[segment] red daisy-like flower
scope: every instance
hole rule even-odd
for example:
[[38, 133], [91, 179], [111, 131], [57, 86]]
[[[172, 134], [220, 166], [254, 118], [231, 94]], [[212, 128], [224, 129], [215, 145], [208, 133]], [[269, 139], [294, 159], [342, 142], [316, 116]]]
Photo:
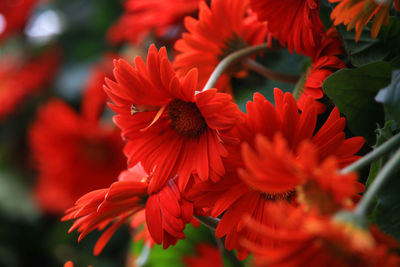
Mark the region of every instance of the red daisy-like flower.
[[49, 83], [54, 77], [58, 69], [60, 61], [60, 54], [58, 50], [50, 50], [37, 57], [28, 59], [23, 59], [19, 56], [3, 56], [0, 60], [0, 121], [16, 110], [26, 97], [33, 94]]
[[61, 213], [75, 202], [82, 195], [92, 190], [110, 185], [121, 170], [126, 167], [125, 159], [122, 152], [123, 144], [118, 129], [112, 125], [102, 125], [98, 119], [95, 121], [77, 113], [69, 106], [60, 100], [52, 100], [39, 109], [37, 118], [29, 131], [30, 144], [38, 173], [38, 180], [35, 191], [36, 196], [43, 209], [49, 212]]
[[[189, 33], [183, 33], [182, 38], [175, 43], [175, 49], [179, 52], [174, 61], [174, 66], [178, 71], [178, 73], [187, 73], [191, 68], [196, 67], [199, 71], [199, 87], [203, 87], [211, 74], [220, 61], [226, 56], [235, 51], [245, 47], [258, 44], [263, 43], [267, 35], [266, 24], [257, 21], [255, 13], [250, 14], [248, 8], [249, 4], [247, 0], [212, 0], [210, 8], [205, 2], [201, 2], [199, 8], [199, 19], [188, 17], [185, 18], [185, 27]], [[240, 76], [244, 74], [239, 67], [236, 69], [231, 69], [220, 77], [216, 87], [222, 91], [230, 92], [230, 75]]]
[[[276, 134], [280, 134], [285, 142], [288, 148], [294, 155], [298, 155], [299, 145], [307, 139], [316, 148], [316, 159], [318, 163], [330, 156], [335, 156], [338, 160], [338, 166], [342, 167], [360, 157], [354, 155], [361, 147], [364, 142], [363, 138], [358, 137], [346, 139], [343, 130], [345, 126], [345, 119], [340, 117], [339, 111], [335, 108], [323, 126], [317, 132], [315, 128], [317, 117], [316, 109], [313, 99], [309, 98], [302, 113], [299, 113], [295, 99], [290, 93], [285, 93], [275, 88], [275, 98], [276, 108], [260, 94], [256, 93], [253, 102], [247, 102], [247, 114], [235, 129], [237, 138], [241, 140], [240, 144], [229, 148], [229, 156], [224, 162], [228, 172], [218, 183], [207, 182], [196, 185], [191, 194], [196, 206], [209, 208], [208, 214], [214, 217], [223, 215], [216, 231], [216, 236], [220, 238], [226, 235], [225, 246], [229, 249], [238, 248], [238, 257], [243, 260], [249, 252], [239, 244], [239, 237], [246, 237], [251, 240], [257, 240], [258, 236], [244, 228], [243, 216], [248, 213], [259, 222], [268, 223], [269, 216], [263, 215], [264, 207], [280, 200], [292, 200], [295, 195], [295, 183], [286, 183], [287, 179], [271, 181], [272, 184], [282, 190], [270, 192], [254, 190], [241, 179], [236, 170], [245, 168], [245, 153], [241, 155], [241, 148], [246, 142], [250, 147], [255, 148], [255, 135], [263, 135], [267, 140], [272, 140]], [[270, 170], [276, 177], [281, 177], [285, 172], [274, 168]], [[275, 167], [285, 165], [275, 163]]]
[[144, 208], [146, 226], [154, 242], [158, 244], [163, 244], [164, 250], [178, 241], [185, 238], [183, 231], [185, 227], [193, 218], [193, 204], [182, 197], [174, 180], [170, 180], [167, 184], [156, 193], [148, 195], [148, 183], [153, 178], [147, 175], [142, 166], [139, 164], [120, 174], [119, 181], [113, 183], [109, 188], [94, 191], [87, 194], [82, 197], [76, 202], [75, 206], [66, 211], [67, 215], [62, 220], [68, 220], [75, 219], [74, 225], [70, 228], [70, 232], [76, 229], [80, 232], [79, 240], [95, 229], [102, 230], [110, 224], [111, 225], [103, 234], [96, 243], [94, 250], [95, 255], [99, 254], [113, 234], [120, 226], [134, 215], [138, 215]]
[[223, 259], [221, 255], [221, 253], [218, 247], [203, 243], [199, 243], [201, 244], [196, 245], [196, 250], [197, 254], [193, 256], [185, 256], [183, 257], [183, 261], [187, 267], [200, 267], [209, 266], [222, 267], [224, 266]]
[[154, 33], [157, 38], [165, 37], [169, 34], [176, 35], [180, 32], [179, 28], [181, 25], [185, 16], [193, 14], [197, 11], [200, 0], [129, 0], [124, 3], [125, 12], [117, 23], [108, 31], [108, 39], [113, 43], [118, 43], [125, 40], [129, 41], [135, 45], [143, 41], [150, 33]]
[[29, 17], [37, 1], [35, 0], [2, 0], [0, 6], [0, 42], [5, 38], [18, 30], [22, 29], [25, 25], [25, 24]]
[[256, 266], [285, 266], [289, 267], [309, 265], [310, 266], [352, 266], [399, 266], [400, 259], [394, 251], [398, 248], [398, 243], [382, 233], [374, 226], [369, 229], [365, 229], [350, 222], [335, 220], [331, 217], [323, 217], [305, 213], [301, 210], [288, 205], [276, 204], [266, 208], [265, 212], [269, 214], [275, 214], [271, 217], [272, 225], [261, 225], [253, 219], [248, 220], [249, 227], [252, 231], [266, 239], [274, 241], [277, 245], [272, 247], [260, 245], [248, 240], [243, 242], [249, 249], [254, 252], [258, 265]]
[[[331, 28], [322, 39], [322, 41], [320, 46], [312, 58], [312, 62], [306, 72], [306, 78], [300, 98], [298, 100], [298, 106], [301, 110], [304, 108], [305, 102], [308, 96], [311, 96], [315, 99], [320, 99], [324, 96], [322, 85], [327, 77], [336, 71], [345, 67], [345, 63], [340, 59], [337, 56], [345, 53], [342, 44], [342, 42], [335, 28]], [[318, 109], [318, 113], [322, 113], [327, 109], [322, 103], [316, 102]]]
[[219, 93], [214, 89], [196, 93], [197, 88], [197, 69], [191, 69], [184, 78], [178, 78], [169, 61], [165, 48], [161, 48], [159, 53], [153, 44], [149, 50], [147, 60], [147, 67], [140, 57], [135, 58], [135, 67], [131, 66], [122, 59], [115, 62], [114, 76], [117, 82], [106, 79], [106, 85], [105, 90], [113, 102], [110, 106], [117, 114], [114, 118], [115, 123], [121, 128], [123, 138], [128, 141], [124, 151], [128, 159], [130, 167], [141, 161], [147, 173], [153, 174], [149, 184], [149, 193], [158, 192], [165, 184], [169, 180], [178, 175], [178, 183], [180, 190], [184, 190], [192, 173], [196, 173], [201, 180], [211, 179], [215, 181], [226, 172], [221, 159], [227, 155], [219, 132], [233, 127], [240, 111], [231, 100], [231, 95]]
[[320, 2], [319, 0], [284, 0], [280, 1], [270, 0], [250, 0], [251, 7], [258, 15], [260, 20], [267, 21], [268, 25], [268, 30], [274, 37], [278, 39], [283, 46], [287, 46], [291, 53], [294, 49], [299, 55], [303, 53], [308, 56], [312, 56], [315, 50], [320, 46], [321, 38], [325, 32], [325, 28], [319, 16]]

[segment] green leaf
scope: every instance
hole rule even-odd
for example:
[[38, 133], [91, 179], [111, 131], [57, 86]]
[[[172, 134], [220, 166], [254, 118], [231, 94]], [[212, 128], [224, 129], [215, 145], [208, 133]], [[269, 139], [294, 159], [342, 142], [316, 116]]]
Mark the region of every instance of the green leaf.
[[400, 70], [394, 70], [392, 73], [392, 79], [390, 84], [386, 87], [380, 90], [375, 99], [378, 102], [383, 103], [384, 107], [386, 120], [393, 120], [398, 124], [394, 127], [398, 127], [400, 124]]
[[[391, 138], [393, 135], [392, 131], [393, 121], [388, 121], [383, 128], [377, 127], [379, 128], [375, 131], [377, 136], [377, 141], [375, 146], [373, 147], [377, 148]], [[388, 160], [389, 156], [390, 155], [388, 155], [383, 156], [383, 157], [371, 164], [370, 170], [366, 183], [366, 189], [367, 189], [383, 166], [386, 161]]]
[[375, 136], [374, 132], [377, 124], [384, 125], [384, 115], [382, 105], [375, 101], [375, 97], [379, 90], [390, 83], [392, 67], [390, 63], [386, 62], [377, 62], [355, 69], [343, 69], [336, 72], [327, 78], [323, 84], [323, 88], [326, 94], [332, 99], [334, 103], [346, 117], [348, 125], [353, 134], [362, 136], [366, 138], [367, 142], [371, 145], [375, 144]]
[[355, 41], [355, 31], [347, 31], [345, 26], [341, 25], [337, 27], [338, 31], [343, 39], [346, 50], [350, 56], [351, 63], [355, 66], [359, 67], [373, 62], [380, 61], [391, 60], [392, 58], [400, 53], [400, 46], [398, 45], [400, 42], [400, 20], [394, 17], [390, 17], [388, 26], [382, 26], [377, 38], [373, 39], [371, 36], [370, 22], [363, 30], [361, 37], [357, 43]]

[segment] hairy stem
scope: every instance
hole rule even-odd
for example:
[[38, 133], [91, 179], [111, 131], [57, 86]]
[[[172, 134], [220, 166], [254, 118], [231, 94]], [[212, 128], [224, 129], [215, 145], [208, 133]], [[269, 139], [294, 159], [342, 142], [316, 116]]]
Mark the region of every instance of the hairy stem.
[[274, 48], [269, 48], [268, 43], [264, 43], [256, 46], [252, 46], [241, 49], [225, 57], [218, 65], [214, 70], [206, 84], [202, 90], [203, 91], [213, 88], [221, 75], [225, 72], [228, 67], [236, 61], [246, 56], [265, 51], [267, 51]]
[[213, 217], [201, 216], [194, 216], [194, 217], [206, 226], [212, 230], [215, 231], [219, 223], [220, 219], [212, 218]]
[[372, 162], [378, 159], [385, 154], [391, 151], [400, 145], [400, 133], [398, 133], [387, 141], [354, 163], [346, 167], [341, 170], [341, 173], [344, 174], [364, 168]]
[[283, 73], [278, 71], [275, 71], [264, 66], [254, 60], [250, 58], [246, 58], [243, 62], [243, 67], [249, 70], [251, 70], [265, 77], [266, 78], [277, 81], [291, 84], [295, 84], [299, 81], [300, 77], [299, 75], [295, 75]]
[[400, 149], [398, 149], [393, 156], [384, 166], [372, 183], [365, 194], [363, 196], [361, 200], [356, 207], [355, 214], [359, 215], [366, 216], [375, 197], [377, 193], [381, 190], [393, 173], [400, 169]]

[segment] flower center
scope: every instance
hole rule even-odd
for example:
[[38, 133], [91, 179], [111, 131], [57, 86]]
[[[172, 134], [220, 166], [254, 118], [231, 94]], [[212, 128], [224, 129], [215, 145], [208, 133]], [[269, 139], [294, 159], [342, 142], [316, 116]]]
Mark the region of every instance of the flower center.
[[293, 189], [293, 191], [291, 191], [280, 193], [269, 193], [263, 192], [261, 193], [265, 200], [272, 201], [279, 201], [283, 200], [290, 201], [292, 197], [296, 195], [296, 193]]
[[206, 129], [206, 123], [200, 111], [195, 103], [190, 102], [186, 102], [182, 100], [178, 99], [174, 99], [167, 105], [167, 109], [168, 115], [171, 120], [171, 126], [179, 133], [186, 136], [191, 137], [197, 137], [201, 135]]

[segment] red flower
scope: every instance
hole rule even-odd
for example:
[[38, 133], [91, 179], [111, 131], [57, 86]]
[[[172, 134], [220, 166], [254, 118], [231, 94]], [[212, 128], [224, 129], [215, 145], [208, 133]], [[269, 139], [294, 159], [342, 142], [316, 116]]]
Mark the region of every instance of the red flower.
[[384, 235], [375, 226], [369, 229], [365, 229], [351, 223], [333, 219], [330, 217], [321, 217], [309, 214], [305, 214], [302, 210], [293, 208], [292, 206], [275, 204], [268, 207], [265, 212], [269, 214], [275, 214], [270, 218], [272, 225], [261, 225], [251, 218], [248, 222], [251, 230], [261, 237], [275, 242], [276, 246], [264, 246], [248, 240], [243, 242], [254, 253], [259, 266], [301, 266], [305, 265], [316, 266], [399, 266], [400, 259], [396, 253], [393, 253], [398, 246], [397, 242]]
[[123, 147], [119, 132], [113, 125], [102, 125], [99, 120], [93, 120], [77, 114], [71, 107], [59, 100], [50, 100], [45, 106], [41, 107], [36, 120], [29, 130], [30, 143], [39, 174], [35, 194], [44, 210], [51, 212], [62, 212], [73, 204], [78, 197], [92, 190], [110, 185], [121, 170], [125, 168], [125, 159], [121, 151]]
[[[304, 108], [305, 102], [308, 96], [311, 96], [315, 99], [319, 99], [323, 97], [323, 92], [322, 85], [326, 78], [336, 71], [345, 67], [345, 63], [336, 56], [344, 53], [344, 50], [342, 46], [342, 42], [335, 28], [330, 28], [323, 38], [320, 46], [312, 58], [312, 64], [307, 68], [306, 80], [304, 84], [302, 93], [298, 101], [298, 106], [301, 110]], [[322, 103], [316, 102], [318, 109], [318, 113], [322, 113], [327, 109]]]
[[54, 78], [60, 62], [60, 55], [58, 50], [51, 50], [46, 52], [38, 57], [29, 59], [23, 59], [16, 56], [3, 56], [0, 61], [0, 120], [2, 120], [11, 113], [16, 110], [26, 97], [33, 94], [46, 85]]
[[[182, 38], [175, 43], [175, 49], [179, 52], [174, 61], [174, 67], [178, 69], [178, 73], [186, 73], [193, 67], [199, 68], [199, 87], [202, 88], [215, 68], [222, 59], [231, 53], [242, 48], [263, 43], [267, 34], [265, 23], [258, 22], [255, 14], [249, 14], [248, 9], [248, 1], [244, 0], [213, 0], [209, 8], [205, 2], [200, 2], [199, 13], [199, 19], [188, 17], [185, 18], [185, 26], [188, 32], [183, 34]], [[230, 75], [243, 76], [243, 71], [239, 68], [233, 69], [221, 76], [216, 87], [222, 91], [230, 92]]]
[[197, 254], [193, 256], [184, 256], [183, 261], [187, 267], [202, 267], [206, 266], [223, 267], [224, 265], [220, 250], [219, 251], [218, 247], [203, 243], [199, 243], [201, 244], [196, 245], [196, 250]]
[[136, 45], [144, 40], [152, 31], [156, 37], [164, 37], [170, 34], [175, 35], [174, 33], [182, 22], [184, 17], [197, 11], [200, 0], [129, 0], [125, 2], [125, 12], [117, 23], [109, 30], [108, 39], [113, 43], [117, 43], [126, 40]]
[[123, 137], [128, 141], [125, 150], [130, 166], [134, 166], [141, 161], [147, 173], [152, 173], [152, 178], [149, 183], [149, 193], [158, 192], [165, 184], [169, 180], [178, 174], [178, 184], [181, 191], [185, 189], [189, 178], [192, 173], [197, 173], [201, 180], [211, 179], [216, 180], [225, 173], [221, 158], [227, 154], [218, 131], [230, 129], [234, 124], [239, 113], [237, 106], [231, 102], [231, 96], [223, 93], [217, 93], [215, 89], [197, 93], [197, 69], [192, 69], [184, 78], [178, 79], [167, 57], [166, 48], [161, 48], [159, 53], [153, 44], [148, 51], [147, 67], [139, 56], [135, 60], [136, 68], [132, 67], [122, 59], [115, 62], [114, 74], [116, 82], [106, 79], [106, 91], [114, 103], [109, 106], [119, 115], [114, 117], [115, 123], [121, 128]]
[[[289, 93], [284, 94], [276, 88], [275, 93], [276, 108], [260, 94], [256, 93], [253, 102], [247, 102], [247, 114], [237, 128], [237, 137], [241, 140], [241, 144], [230, 147], [229, 156], [224, 162], [228, 171], [217, 183], [207, 182], [196, 185], [194, 190], [191, 194], [195, 196], [195, 206], [210, 208], [209, 214], [214, 217], [223, 214], [215, 234], [219, 238], [226, 235], [225, 246], [229, 249], [238, 248], [238, 257], [243, 260], [249, 252], [238, 243], [239, 237], [244, 236], [251, 240], [258, 240], [255, 234], [244, 228], [243, 215], [248, 213], [259, 222], [267, 223], [270, 216], [263, 215], [264, 207], [280, 200], [292, 200], [295, 195], [295, 187], [296, 183], [292, 183], [287, 186], [286, 179], [280, 183], [280, 179], [270, 182], [279, 189], [272, 192], [253, 190], [238, 175], [236, 170], [245, 167], [244, 160], [251, 161], [252, 159], [244, 159], [245, 153], [240, 157], [240, 151], [242, 144], [246, 143], [254, 149], [256, 135], [262, 135], [268, 140], [272, 140], [276, 134], [280, 134], [286, 143], [288, 150], [297, 156], [300, 144], [307, 140], [315, 146], [316, 152], [316, 161], [320, 163], [329, 156], [335, 156], [338, 160], [338, 166], [342, 167], [359, 158], [353, 154], [358, 151], [364, 142], [363, 138], [358, 137], [346, 139], [343, 130], [345, 126], [345, 119], [340, 117], [339, 111], [335, 108], [323, 126], [316, 132], [315, 128], [317, 116], [316, 109], [311, 98], [309, 98], [302, 113], [300, 114], [293, 96]], [[283, 170], [278, 171], [274, 168], [270, 170], [277, 175], [282, 174]]]
[[94, 249], [94, 255], [99, 254], [113, 234], [123, 223], [145, 208], [146, 225], [153, 240], [158, 244], [163, 244], [164, 249], [176, 243], [178, 239], [185, 239], [184, 231], [185, 225], [191, 221], [193, 217], [193, 205], [182, 197], [174, 181], [170, 180], [159, 192], [148, 195], [148, 181], [153, 178], [147, 175], [139, 163], [134, 167], [121, 173], [119, 181], [113, 183], [110, 188], [93, 191], [80, 198], [72, 208], [66, 211], [67, 215], [62, 219], [65, 220], [75, 219], [74, 225], [70, 228], [70, 232], [76, 229], [80, 232], [79, 240], [92, 231], [96, 229], [103, 230], [107, 225], [112, 224], [103, 234], [98, 240]]
[[11, 0], [2, 0], [0, 7], [0, 42], [2, 40], [16, 31], [22, 29], [25, 25], [25, 24], [37, 1], [35, 0], [17, 0], [19, 1]]
[[294, 49], [299, 55], [303, 53], [308, 56], [312, 56], [315, 50], [320, 46], [321, 38], [323, 36], [325, 29], [319, 16], [320, 2], [319, 0], [285, 0], [281, 1], [269, 0], [250, 0], [252, 9], [258, 14], [260, 20], [267, 21], [268, 25], [268, 30], [274, 37], [278, 39], [283, 46], [287, 46], [291, 53]]

